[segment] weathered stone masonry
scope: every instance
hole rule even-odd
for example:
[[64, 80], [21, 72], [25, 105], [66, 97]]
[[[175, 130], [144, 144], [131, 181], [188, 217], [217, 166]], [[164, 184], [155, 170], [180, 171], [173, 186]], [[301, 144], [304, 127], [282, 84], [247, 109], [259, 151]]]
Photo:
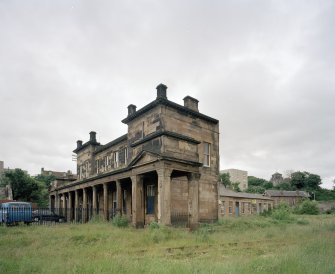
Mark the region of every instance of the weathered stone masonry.
[[59, 208], [67, 215], [68, 220], [79, 220], [86, 221], [94, 215], [102, 212], [106, 220], [118, 213], [127, 216], [136, 227], [141, 227], [153, 221], [168, 225], [172, 224], [180, 218], [184, 218], [190, 227], [195, 226], [200, 222], [216, 220], [218, 215], [217, 194], [217, 179], [219, 171], [219, 121], [200, 113], [198, 109], [198, 100], [188, 96], [184, 98], [184, 106], [180, 105], [168, 100], [166, 95], [167, 87], [161, 83], [157, 88], [157, 98], [137, 111], [135, 105], [128, 105], [128, 116], [121, 121], [128, 125], [128, 133], [104, 145], [97, 142], [95, 132], [90, 132], [90, 138], [88, 142], [77, 141], [77, 147], [74, 151], [77, 155], [77, 168], [78, 180], [53, 187], [50, 192], [50, 207]]

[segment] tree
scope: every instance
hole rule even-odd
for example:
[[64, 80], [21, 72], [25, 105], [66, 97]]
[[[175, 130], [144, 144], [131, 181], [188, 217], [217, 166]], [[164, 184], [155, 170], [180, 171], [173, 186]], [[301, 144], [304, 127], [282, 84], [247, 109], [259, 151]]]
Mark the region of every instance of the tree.
[[320, 189], [321, 181], [321, 177], [319, 175], [313, 174], [306, 172], [304, 173], [306, 174], [305, 181], [305, 188], [308, 190], [315, 190]]
[[273, 187], [273, 183], [261, 178], [259, 178], [252, 176], [248, 176], [248, 188], [246, 191], [246, 192], [253, 193], [258, 193], [262, 194], [264, 193], [266, 189], [272, 189]]
[[53, 175], [44, 175], [40, 174], [34, 177], [34, 178], [39, 181], [44, 183], [47, 188], [51, 185], [51, 181], [52, 182], [57, 178]]
[[298, 171], [291, 174], [291, 185], [296, 189], [303, 189], [305, 186], [305, 182], [306, 174], [303, 172]]
[[261, 186], [248, 186], [248, 190], [247, 188], [246, 192], [251, 193], [256, 193], [263, 194], [265, 192], [265, 188]]
[[20, 169], [14, 169], [16, 170], [6, 171], [0, 179], [1, 180], [0, 185], [5, 185], [10, 184], [13, 194], [13, 199], [16, 200], [31, 202], [34, 202], [41, 206], [46, 206], [47, 202], [48, 193], [44, 183], [36, 180], [30, 176]]
[[227, 187], [231, 186], [230, 175], [229, 173], [223, 173], [219, 175], [219, 181], [226, 187]]

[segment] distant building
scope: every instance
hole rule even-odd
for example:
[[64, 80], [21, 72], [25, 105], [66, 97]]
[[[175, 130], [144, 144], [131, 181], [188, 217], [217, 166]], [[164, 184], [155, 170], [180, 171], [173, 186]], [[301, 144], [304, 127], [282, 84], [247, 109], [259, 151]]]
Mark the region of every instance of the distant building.
[[273, 174], [270, 180], [271, 183], [272, 181], [273, 186], [276, 186], [280, 184], [284, 181], [282, 174], [281, 174], [277, 172]]
[[219, 182], [218, 190], [219, 194], [218, 204], [219, 202], [218, 211], [218, 218], [243, 216], [246, 215], [259, 214], [265, 211], [273, 208], [273, 200], [260, 194], [255, 194], [240, 192], [235, 192], [231, 190], [226, 188]]
[[230, 175], [230, 181], [233, 183], [239, 183], [239, 187], [241, 190], [242, 191], [246, 190], [248, 187], [248, 172], [246, 171], [241, 170], [237, 169], [226, 169], [220, 171], [220, 174], [227, 173]]
[[306, 199], [310, 197], [309, 193], [308, 193], [304, 191], [295, 191], [275, 190], [266, 190], [264, 194], [264, 196], [269, 197], [274, 200], [274, 206], [276, 206], [281, 202], [285, 202], [291, 206], [295, 206], [298, 202], [304, 199]]
[[77, 175], [72, 173], [70, 170], [69, 170], [65, 172], [56, 171], [46, 170], [42, 167], [41, 170], [41, 175], [48, 176], [53, 176], [57, 179], [72, 179], [76, 180], [77, 179]]
[[42, 166], [41, 171], [41, 175], [46, 176], [54, 176], [55, 178], [56, 179], [52, 181], [51, 184], [50, 188], [55, 188], [63, 186], [77, 180], [77, 175], [72, 173], [69, 169], [67, 172], [54, 171], [50, 170], [45, 170]]

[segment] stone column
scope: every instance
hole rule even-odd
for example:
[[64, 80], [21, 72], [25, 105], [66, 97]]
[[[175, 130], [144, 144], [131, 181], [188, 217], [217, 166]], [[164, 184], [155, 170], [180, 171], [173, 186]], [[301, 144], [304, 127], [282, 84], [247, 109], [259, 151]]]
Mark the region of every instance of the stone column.
[[165, 225], [171, 225], [171, 174], [172, 170], [164, 168], [163, 169], [157, 170], [158, 178], [158, 217], [158, 222]]
[[60, 195], [58, 194], [55, 195], [56, 205], [55, 212], [58, 213], [59, 213], [60, 207]]
[[121, 182], [120, 180], [116, 180], [116, 184], [117, 200], [117, 206], [116, 213], [118, 214], [122, 214], [122, 193]]
[[62, 196], [63, 196], [63, 201], [62, 205], [63, 203], [62, 208], [63, 208], [62, 213], [64, 214], [62, 214], [66, 219], [66, 212], [67, 214], [66, 209], [67, 209], [66, 202], [66, 195], [64, 192]]
[[93, 215], [94, 217], [97, 213], [97, 188], [98, 187], [94, 186], [92, 188], [92, 195], [93, 211]]
[[75, 209], [74, 207], [75, 215], [75, 222], [78, 222], [79, 220], [79, 213], [78, 215], [79, 211], [79, 195], [78, 191], [80, 190], [75, 190]]
[[136, 175], [131, 177], [132, 185], [132, 221], [133, 225], [137, 228], [139, 228], [144, 226], [144, 212], [143, 191], [143, 176]]
[[105, 220], [108, 220], [108, 185], [109, 184], [105, 183], [103, 185], [103, 189], [104, 205], [104, 216]]
[[188, 201], [189, 221], [189, 228], [192, 230], [197, 228], [199, 223], [199, 184], [200, 174], [196, 173], [191, 173], [187, 176], [188, 178]]
[[73, 220], [73, 214], [72, 199], [72, 193], [70, 192], [68, 192], [68, 221], [72, 222]]
[[83, 223], [87, 222], [87, 189], [85, 188], [83, 188], [83, 200], [82, 213]]

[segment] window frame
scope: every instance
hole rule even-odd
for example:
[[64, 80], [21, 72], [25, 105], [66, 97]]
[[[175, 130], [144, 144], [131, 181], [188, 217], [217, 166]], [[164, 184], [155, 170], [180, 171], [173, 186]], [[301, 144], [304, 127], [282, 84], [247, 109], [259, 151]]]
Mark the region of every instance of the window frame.
[[[203, 149], [204, 149], [203, 152], [203, 166], [206, 167], [210, 167], [211, 155], [211, 143], [206, 142], [202, 143], [204, 144]], [[209, 149], [206, 149], [207, 148]]]

